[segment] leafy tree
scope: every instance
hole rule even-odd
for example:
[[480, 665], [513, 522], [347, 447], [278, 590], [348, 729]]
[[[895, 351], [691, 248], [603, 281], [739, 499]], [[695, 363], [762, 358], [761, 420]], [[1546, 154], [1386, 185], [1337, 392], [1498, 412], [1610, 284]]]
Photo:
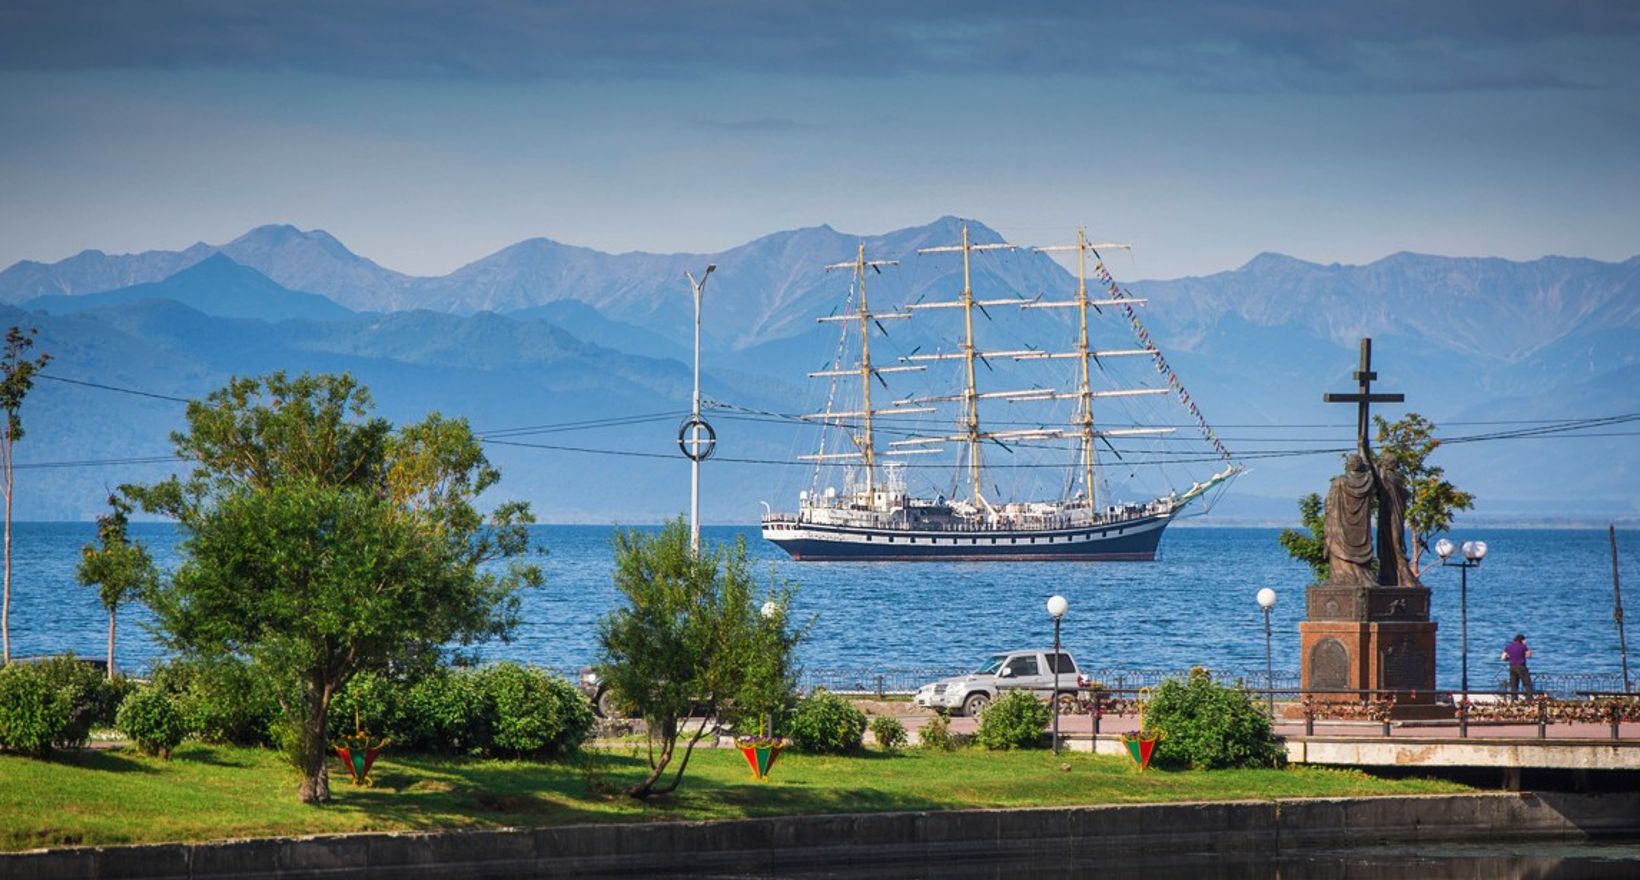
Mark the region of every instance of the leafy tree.
[[82, 558], [77, 570], [78, 581], [85, 586], [98, 586], [100, 599], [108, 614], [107, 678], [112, 681], [115, 676], [116, 615], [119, 605], [127, 598], [141, 595], [157, 586], [157, 572], [147, 550], [139, 543], [133, 542], [128, 538], [129, 515], [132, 509], [130, 502], [118, 496], [109, 496], [111, 512], [97, 518], [97, 529], [100, 546], [88, 544], [82, 548]]
[[1375, 415], [1378, 448], [1377, 459], [1380, 466], [1400, 474], [1410, 494], [1406, 510], [1406, 520], [1411, 546], [1411, 564], [1415, 575], [1421, 573], [1421, 557], [1433, 536], [1449, 529], [1456, 511], [1471, 509], [1474, 503], [1474, 495], [1457, 489], [1444, 478], [1444, 468], [1428, 464], [1428, 458], [1441, 444], [1435, 436], [1436, 426], [1417, 413], [1411, 413], [1393, 424]]
[[[271, 680], [278, 700], [287, 750], [300, 773], [299, 800], [315, 804], [329, 799], [326, 724], [333, 697], [357, 672], [423, 660], [447, 643], [507, 636], [516, 624], [519, 589], [540, 584], [540, 571], [516, 558], [527, 552], [528, 507], [521, 503], [500, 504], [487, 521], [474, 506], [475, 497], [500, 479], [464, 420], [447, 420], [435, 413], [397, 431], [384, 419], [369, 416], [370, 395], [348, 375], [274, 375], [236, 380], [187, 408], [188, 431], [172, 435], [179, 456], [198, 462], [188, 478], [123, 489], [147, 510], [176, 518], [184, 528], [183, 562], [169, 583], [153, 591], [151, 603], [164, 640], [187, 656], [248, 658]], [[512, 560], [502, 572], [487, 565], [499, 558]]]
[[1330, 578], [1330, 573], [1324, 535], [1324, 504], [1320, 494], [1312, 493], [1300, 499], [1299, 504], [1302, 523], [1308, 533], [1290, 529], [1283, 530], [1279, 537], [1280, 543], [1294, 559], [1304, 562], [1310, 566], [1318, 583], [1326, 583]]
[[4, 348], [0, 353], [0, 407], [6, 417], [0, 432], [0, 491], [5, 499], [3, 595], [0, 599], [0, 663], [10, 663], [9, 608], [11, 593], [13, 495], [13, 445], [25, 435], [19, 413], [24, 399], [32, 388], [35, 376], [51, 359], [48, 353], [29, 360], [25, 355], [33, 345], [37, 330], [32, 328], [25, 333], [19, 326], [12, 326], [6, 333]]
[[[620, 530], [615, 536], [615, 585], [626, 601], [601, 620], [599, 670], [618, 699], [647, 721], [650, 773], [624, 792], [639, 799], [676, 790], [696, 744], [727, 721], [754, 725], [781, 712], [788, 703], [795, 684], [793, 650], [801, 635], [787, 624], [792, 587], [775, 584], [769, 588], [764, 602], [757, 602], [747, 569], [745, 541], [696, 556], [691, 552], [689, 528], [681, 518], [667, 523], [657, 536]], [[700, 721], [683, 748], [681, 758], [669, 782], [660, 782], [674, 758], [687, 721]]]

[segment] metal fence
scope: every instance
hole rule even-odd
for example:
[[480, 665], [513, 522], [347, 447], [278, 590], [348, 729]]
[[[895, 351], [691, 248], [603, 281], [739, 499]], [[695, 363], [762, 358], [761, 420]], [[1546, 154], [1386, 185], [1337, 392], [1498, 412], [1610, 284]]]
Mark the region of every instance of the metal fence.
[[[1611, 672], [1607, 673], [1533, 673], [1534, 689], [1536, 693], [1567, 699], [1576, 698], [1581, 693], [1612, 693], [1626, 691], [1621, 673]], [[1508, 690], [1508, 675], [1504, 674], [1492, 679], [1471, 680], [1476, 691], [1489, 690], [1501, 692]]]
[[[799, 688], [805, 692], [821, 688], [835, 693], [855, 695], [900, 696], [911, 694], [923, 685], [944, 678], [962, 675], [973, 670], [959, 667], [917, 667], [892, 669], [872, 668], [821, 668], [804, 670], [799, 680]], [[1107, 689], [1123, 690], [1158, 686], [1163, 680], [1188, 678], [1190, 670], [1112, 668], [1111, 667], [1081, 670], [1083, 676]], [[1224, 685], [1241, 685], [1253, 689], [1299, 690], [1300, 676], [1296, 673], [1275, 673], [1273, 685], [1263, 670], [1210, 671], [1212, 679]]]

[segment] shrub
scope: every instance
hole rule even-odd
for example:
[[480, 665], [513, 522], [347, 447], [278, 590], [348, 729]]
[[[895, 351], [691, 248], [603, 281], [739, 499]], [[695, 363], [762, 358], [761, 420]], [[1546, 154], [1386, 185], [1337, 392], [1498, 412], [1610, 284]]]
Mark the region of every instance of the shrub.
[[919, 732], [919, 747], [929, 750], [949, 752], [957, 750], [958, 743], [950, 730], [948, 718], [940, 713], [932, 716]]
[[117, 705], [117, 689], [108, 682], [102, 670], [70, 653], [30, 663], [49, 687], [59, 692], [67, 702], [67, 719], [53, 739], [53, 747], [61, 749], [82, 748], [86, 743], [92, 728], [98, 725], [111, 726]]
[[168, 693], [151, 686], [134, 691], [122, 703], [117, 714], [117, 723], [120, 730], [133, 741], [142, 752], [169, 760], [172, 751], [185, 737], [187, 733], [185, 717]]
[[569, 683], [540, 668], [505, 662], [478, 668], [437, 668], [406, 675], [370, 672], [356, 674], [333, 699], [328, 732], [332, 739], [355, 730], [355, 717], [367, 733], [390, 740], [395, 746], [408, 750], [467, 755], [558, 758], [577, 750], [596, 722], [586, 699]]
[[34, 757], [43, 758], [49, 755], [54, 741], [60, 740], [69, 722], [72, 695], [51, 685], [44, 674], [34, 664], [12, 663], [0, 668], [0, 749]]
[[1257, 707], [1246, 690], [1217, 685], [1206, 675], [1193, 672], [1187, 682], [1169, 678], [1158, 687], [1146, 713], [1147, 727], [1165, 732], [1166, 736], [1157, 746], [1155, 760], [1158, 766], [1188, 766], [1199, 769], [1279, 766], [1284, 760], [1284, 751], [1274, 736], [1269, 718]]
[[414, 749], [455, 754], [482, 755], [494, 743], [493, 708], [478, 676], [471, 671], [440, 668], [418, 678], [405, 693], [399, 732], [404, 738], [401, 744]]
[[368, 671], [355, 674], [333, 697], [327, 721], [327, 734], [332, 740], [354, 733], [357, 727], [376, 737], [385, 737], [402, 746], [411, 746], [403, 717], [405, 698], [410, 684], [381, 673]]
[[981, 714], [976, 739], [981, 745], [990, 750], [1007, 750], [1041, 746], [1044, 729], [1051, 718], [1051, 707], [1025, 690], [1012, 690], [991, 703]]
[[908, 739], [906, 729], [899, 720], [891, 716], [877, 716], [871, 719], [869, 728], [875, 740], [880, 748], [886, 751], [896, 751], [906, 746]]
[[234, 658], [227, 659], [174, 661], [153, 670], [152, 685], [169, 695], [182, 715], [189, 734], [205, 742], [253, 746], [274, 745], [279, 709], [275, 684], [252, 663]]
[[488, 752], [509, 752], [521, 757], [527, 755], [548, 758], [560, 757], [578, 749], [594, 723], [594, 716], [587, 701], [571, 684], [541, 669], [512, 663], [500, 663], [478, 671], [482, 687], [493, 709], [493, 743], [485, 747]]
[[859, 747], [867, 722], [864, 713], [842, 697], [820, 690], [799, 701], [789, 721], [790, 736], [797, 747], [809, 752], [839, 754], [849, 752]]

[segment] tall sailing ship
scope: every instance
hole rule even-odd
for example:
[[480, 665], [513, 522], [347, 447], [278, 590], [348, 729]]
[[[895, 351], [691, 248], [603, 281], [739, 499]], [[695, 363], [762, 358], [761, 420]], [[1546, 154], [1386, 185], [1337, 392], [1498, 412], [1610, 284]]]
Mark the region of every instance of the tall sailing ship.
[[[1147, 302], [1129, 294], [1111, 278], [1098, 251], [1127, 246], [1090, 243], [1079, 229], [1076, 244], [1029, 248], [1040, 253], [1076, 253], [1078, 286], [1074, 298], [1045, 301], [1043, 297], [975, 298], [972, 262], [976, 253], [1023, 250], [1008, 243], [973, 243], [964, 223], [960, 243], [920, 249], [919, 254], [961, 254], [963, 287], [958, 299], [915, 303], [887, 311], [873, 311], [867, 298], [867, 280], [898, 261], [869, 259], [862, 242], [854, 260], [824, 267], [829, 271], [852, 271], [849, 308], [818, 320], [843, 324], [838, 360], [808, 376], [833, 382], [825, 409], [802, 417], [825, 426], [819, 451], [798, 458], [816, 464], [812, 488], [801, 492], [796, 514], [767, 512], [762, 521], [762, 535], [798, 560], [866, 561], [944, 560], [1153, 561], [1164, 529], [1188, 507], [1243, 472], [1210, 428], [1145, 329], [1134, 308]], [[1186, 488], [1141, 501], [1117, 501], [1101, 492], [1099, 443], [1116, 454], [1112, 440], [1173, 434], [1178, 426], [1104, 426], [1096, 408], [1147, 396], [1174, 396], [1192, 417], [1223, 468]], [[1059, 498], [1022, 501], [986, 495], [986, 452], [1027, 447], [1073, 452], [1062, 487]], [[1071, 351], [983, 347], [976, 335], [976, 312], [989, 319], [994, 309], [1075, 310], [1076, 343]], [[961, 315], [961, 335], [953, 350], [902, 355], [886, 365], [872, 359], [873, 332], [886, 336], [885, 321], [907, 321], [922, 312]], [[1074, 366], [1074, 389], [1062, 390], [1037, 384], [1015, 389], [981, 388], [979, 366], [989, 378], [1000, 361], [1026, 368], [1058, 364]], [[920, 498], [907, 489], [907, 462], [954, 452], [956, 473], [949, 492]], [[887, 375], [920, 373], [954, 365], [962, 372], [956, 393], [892, 397]], [[1164, 381], [1157, 387], [1107, 387], [1105, 362], [1125, 358], [1149, 358]], [[1137, 343], [1123, 348], [1096, 349], [1090, 338], [1090, 314], [1125, 317]], [[1074, 403], [1069, 419], [1035, 424], [1014, 419], [982, 419], [982, 407], [1007, 406], [1010, 415], [1031, 404]], [[819, 488], [821, 470], [844, 468], [844, 488]], [[1089, 296], [1088, 257], [1105, 294]], [[859, 405], [839, 403], [838, 388], [858, 391]], [[825, 436], [845, 436], [846, 447], [827, 451]], [[857, 344], [857, 357], [842, 358], [846, 343]], [[943, 408], [954, 409], [954, 419], [938, 419]], [[898, 437], [881, 443], [879, 433]]]

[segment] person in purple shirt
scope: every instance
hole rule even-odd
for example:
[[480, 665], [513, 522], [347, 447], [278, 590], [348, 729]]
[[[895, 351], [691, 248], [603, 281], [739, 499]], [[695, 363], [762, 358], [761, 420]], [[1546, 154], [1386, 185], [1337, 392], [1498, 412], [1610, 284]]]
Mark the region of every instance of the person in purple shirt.
[[1509, 688], [1511, 699], [1516, 698], [1519, 687], [1523, 684], [1526, 698], [1531, 699], [1534, 693], [1533, 682], [1526, 662], [1532, 653], [1526, 643], [1524, 634], [1518, 634], [1504, 648], [1500, 658], [1509, 664]]

